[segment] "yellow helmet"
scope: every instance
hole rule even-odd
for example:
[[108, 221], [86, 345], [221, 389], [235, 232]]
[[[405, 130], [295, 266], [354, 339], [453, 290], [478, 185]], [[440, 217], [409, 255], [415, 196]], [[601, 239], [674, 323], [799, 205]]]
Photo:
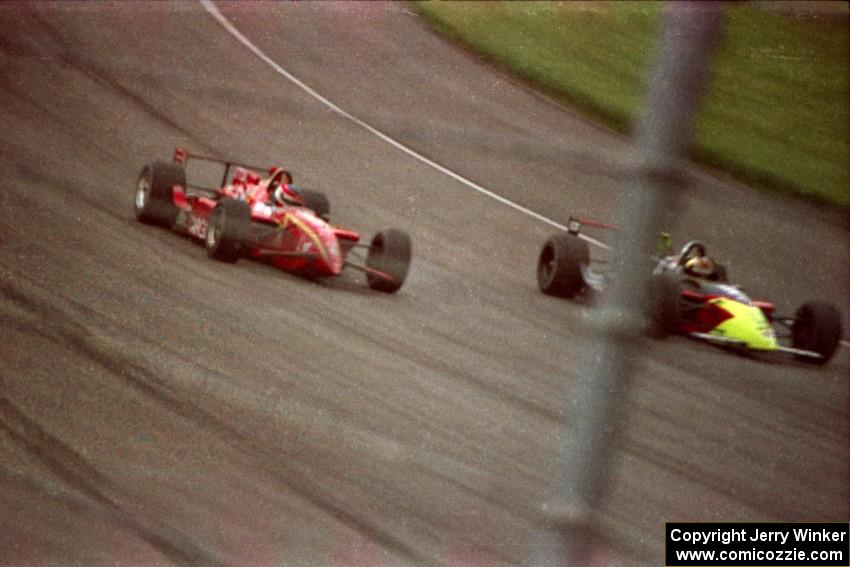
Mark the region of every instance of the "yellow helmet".
[[695, 277], [706, 278], [712, 277], [716, 272], [716, 267], [714, 262], [705, 256], [697, 256], [686, 261], [684, 268], [684, 272]]

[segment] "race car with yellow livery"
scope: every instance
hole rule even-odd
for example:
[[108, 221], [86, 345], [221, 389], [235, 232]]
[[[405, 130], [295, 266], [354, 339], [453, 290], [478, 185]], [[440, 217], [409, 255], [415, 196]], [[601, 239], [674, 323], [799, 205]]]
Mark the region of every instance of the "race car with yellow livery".
[[[647, 308], [652, 335], [659, 336], [677, 333], [724, 347], [751, 351], [792, 355], [802, 361], [820, 365], [827, 363], [837, 350], [842, 336], [841, 314], [833, 304], [823, 301], [810, 301], [800, 306], [792, 317], [778, 315], [772, 302], [750, 298], [740, 286], [728, 284], [727, 268], [708, 257], [704, 243], [693, 241], [686, 243], [678, 253], [672, 254], [668, 235], [663, 235], [657, 255], [647, 264], [651, 274], [650, 298]], [[553, 235], [544, 245], [538, 258], [537, 271], [538, 286], [543, 293], [559, 297], [576, 298], [602, 292], [606, 286], [609, 276], [599, 264], [591, 259], [588, 239], [603, 244], [585, 236], [581, 228], [585, 226], [616, 230], [615, 226], [586, 219], [570, 218], [566, 232]]]
[[[264, 260], [281, 269], [312, 277], [331, 277], [340, 275], [345, 268], [353, 268], [365, 273], [370, 289], [393, 294], [401, 288], [406, 278], [411, 260], [411, 240], [406, 232], [396, 229], [378, 231], [369, 244], [362, 243], [359, 232], [330, 224], [330, 204], [324, 193], [296, 188], [289, 172], [278, 167], [265, 168], [194, 154], [177, 147], [172, 162], [158, 161], [145, 165], [137, 181], [134, 194], [135, 216], [140, 222], [166, 227], [203, 242], [210, 257], [225, 262], [235, 262], [242, 257]], [[225, 166], [221, 183], [216, 188], [187, 183], [187, 168], [192, 162], [213, 163]], [[357, 249], [365, 250], [366, 258], [357, 257]]]

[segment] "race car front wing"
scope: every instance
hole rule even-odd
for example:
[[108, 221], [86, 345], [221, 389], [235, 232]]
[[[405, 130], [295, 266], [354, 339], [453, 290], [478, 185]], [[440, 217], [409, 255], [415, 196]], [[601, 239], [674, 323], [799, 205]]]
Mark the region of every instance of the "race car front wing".
[[[690, 332], [688, 336], [719, 345], [751, 350], [745, 342], [732, 338], [709, 334], [710, 333]], [[811, 351], [778, 345], [776, 348], [764, 352], [777, 352], [796, 356], [800, 356], [818, 359], [824, 358], [821, 354]]]

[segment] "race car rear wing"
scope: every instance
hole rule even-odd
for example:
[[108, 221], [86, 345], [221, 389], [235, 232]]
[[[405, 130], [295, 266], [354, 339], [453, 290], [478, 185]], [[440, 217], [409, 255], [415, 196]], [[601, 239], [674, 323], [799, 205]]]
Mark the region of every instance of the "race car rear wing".
[[[187, 187], [209, 192], [216, 192], [227, 184], [232, 168], [236, 167], [240, 167], [254, 171], [264, 176], [272, 175], [276, 171], [280, 169], [275, 166], [267, 167], [252, 165], [225, 159], [191, 153], [187, 149], [177, 147], [174, 152], [173, 157], [174, 162], [181, 165], [187, 165], [190, 160], [203, 161], [220, 164], [225, 166], [223, 177], [219, 187], [205, 187], [189, 184], [187, 182]], [[288, 171], [283, 171], [288, 183], [292, 183], [292, 174]]]
[[575, 235], [578, 235], [582, 226], [586, 226], [596, 228], [600, 228], [618, 231], [620, 230], [619, 226], [590, 219], [570, 216], [567, 225], [568, 232]]
[[[605, 249], [611, 250], [611, 246], [595, 239], [591, 239], [585, 235], [580, 233], [583, 226], [616, 231], [620, 231], [620, 226], [590, 219], [570, 216], [567, 225], [567, 229], [569, 233], [591, 241], [592, 243]], [[652, 258], [655, 260], [663, 255], [668, 254], [672, 246], [671, 234], [667, 232], [661, 232], [659, 236], [659, 240], [656, 246], [656, 257]]]

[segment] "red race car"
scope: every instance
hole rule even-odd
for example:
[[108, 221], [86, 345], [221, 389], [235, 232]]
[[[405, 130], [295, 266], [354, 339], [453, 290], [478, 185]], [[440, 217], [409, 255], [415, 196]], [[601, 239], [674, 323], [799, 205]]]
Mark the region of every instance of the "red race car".
[[[297, 189], [289, 172], [278, 167], [264, 168], [193, 154], [178, 147], [171, 163], [158, 161], [144, 166], [136, 185], [134, 201], [136, 218], [143, 223], [164, 226], [204, 242], [209, 256], [223, 262], [235, 262], [242, 256], [265, 260], [282, 269], [313, 277], [338, 276], [346, 266], [365, 272], [369, 288], [392, 294], [401, 288], [407, 275], [411, 258], [411, 241], [407, 233], [396, 229], [388, 229], [378, 232], [368, 245], [362, 243], [358, 232], [329, 224], [330, 206], [327, 198], [322, 192]], [[225, 166], [220, 187], [214, 189], [186, 183], [189, 161], [218, 163]], [[368, 251], [365, 260], [353, 262], [355, 248], [363, 248]]]

